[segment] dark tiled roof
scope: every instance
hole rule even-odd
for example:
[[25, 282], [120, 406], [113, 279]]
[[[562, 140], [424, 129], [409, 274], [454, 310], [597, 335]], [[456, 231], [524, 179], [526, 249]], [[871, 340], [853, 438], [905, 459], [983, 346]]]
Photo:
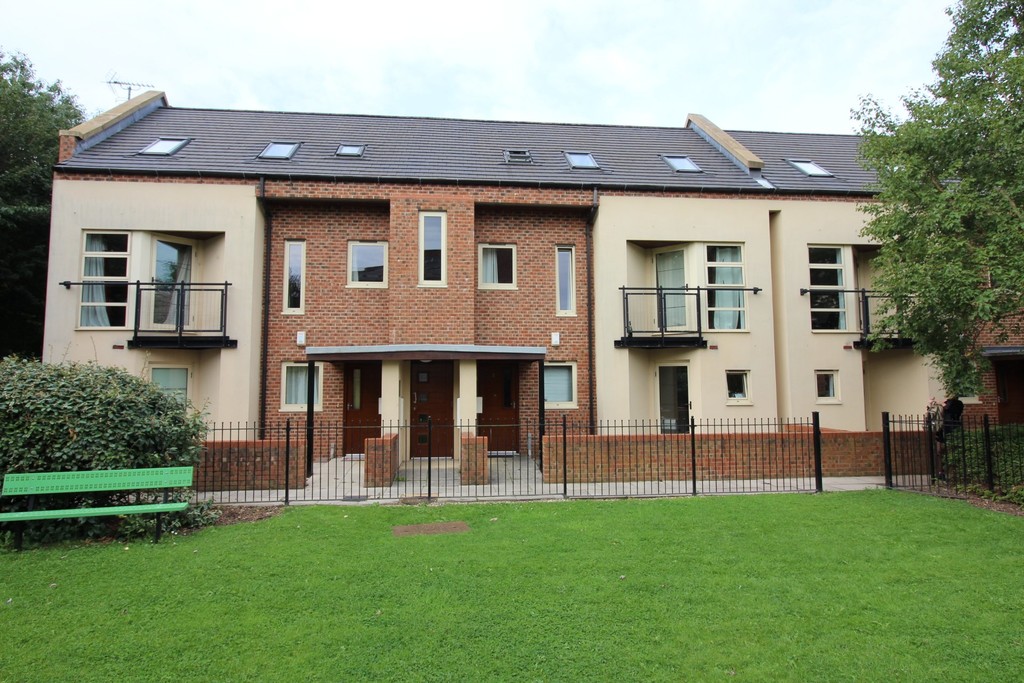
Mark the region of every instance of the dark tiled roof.
[[[875, 181], [875, 175], [864, 168], [859, 161], [859, 147], [861, 139], [858, 135], [842, 135], [728, 131], [729, 135], [749, 149], [764, 162], [763, 176], [779, 190], [793, 192], [860, 193], [868, 192]], [[832, 177], [808, 177], [786, 160], [810, 160], [831, 173]]]
[[[422, 118], [188, 109], [164, 107], [57, 166], [63, 169], [145, 173], [318, 178], [591, 187], [766, 192], [757, 183], [691, 129], [507, 122]], [[855, 167], [855, 145], [846, 144], [851, 136], [796, 136], [790, 142], [812, 137], [814, 151], [830, 139], [842, 140], [841, 148], [830, 151], [823, 164], [831, 171]], [[781, 190], [862, 192], [863, 171], [856, 178], [849, 176], [801, 185], [795, 177], [777, 185]], [[763, 154], [755, 142], [764, 140], [767, 150], [765, 175], [774, 183], [785, 176], [770, 159], [786, 140], [776, 134], [755, 133], [748, 145], [756, 154]], [[191, 142], [172, 156], [139, 155], [139, 151], [160, 137], [189, 137]], [[271, 141], [302, 143], [291, 160], [258, 159], [258, 154]], [[570, 169], [564, 151], [592, 152], [601, 168], [593, 170]], [[702, 173], [676, 173], [659, 156], [687, 155], [701, 167]], [[533, 164], [506, 164], [503, 153], [505, 149], [530, 150]], [[341, 143], [367, 145], [361, 158], [337, 157], [334, 152]]]

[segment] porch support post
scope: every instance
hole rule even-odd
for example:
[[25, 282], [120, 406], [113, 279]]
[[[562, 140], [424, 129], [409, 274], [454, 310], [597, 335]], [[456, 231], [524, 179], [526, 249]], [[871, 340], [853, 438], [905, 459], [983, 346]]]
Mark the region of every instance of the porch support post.
[[543, 463], [543, 440], [545, 433], [544, 375], [544, 359], [538, 360], [538, 458], [539, 462]]
[[314, 434], [315, 392], [317, 379], [316, 376], [316, 362], [310, 359], [307, 363], [307, 374], [306, 379], [307, 387], [306, 406], [306, 472], [309, 477], [312, 472], [314, 447], [313, 449]]

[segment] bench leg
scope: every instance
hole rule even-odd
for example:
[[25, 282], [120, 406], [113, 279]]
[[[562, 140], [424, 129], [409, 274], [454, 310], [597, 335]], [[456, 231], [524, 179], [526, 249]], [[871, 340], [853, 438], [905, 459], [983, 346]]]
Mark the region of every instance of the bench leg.
[[156, 526], [155, 530], [154, 543], [159, 543], [162, 533], [162, 513], [156, 513]]
[[25, 523], [23, 520], [17, 523], [15, 530], [15, 550], [21, 552], [23, 544], [23, 539]]

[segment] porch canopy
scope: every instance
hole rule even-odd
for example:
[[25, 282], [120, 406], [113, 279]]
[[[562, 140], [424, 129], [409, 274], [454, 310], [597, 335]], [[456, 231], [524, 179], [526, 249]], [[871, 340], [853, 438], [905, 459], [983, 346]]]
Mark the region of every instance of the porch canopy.
[[360, 360], [458, 360], [462, 359], [543, 361], [546, 353], [546, 347], [494, 346], [446, 344], [396, 344], [392, 345], [306, 347], [306, 357], [310, 360], [337, 362]]

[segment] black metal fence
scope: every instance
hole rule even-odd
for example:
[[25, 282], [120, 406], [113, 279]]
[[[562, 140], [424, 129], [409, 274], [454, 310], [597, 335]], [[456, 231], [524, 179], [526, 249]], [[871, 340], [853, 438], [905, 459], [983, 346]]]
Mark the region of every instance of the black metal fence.
[[914, 490], [960, 497], [983, 490], [1002, 496], [1012, 493], [1015, 488], [1024, 486], [1024, 424], [996, 425], [986, 415], [981, 418], [967, 418], [955, 423], [945, 423], [929, 414], [917, 416], [893, 416], [883, 412], [883, 429], [886, 487]]
[[211, 427], [197, 478], [197, 495], [225, 503], [274, 503], [422, 499], [505, 499], [666, 496], [724, 493], [822, 491], [820, 430], [816, 415], [807, 420], [691, 420], [689, 433], [664, 433], [662, 421], [627, 421], [590, 424], [563, 419], [542, 425], [532, 421], [505, 425], [463, 425], [415, 424], [353, 425], [318, 421], [310, 428], [300, 419], [265, 425], [230, 424]]

